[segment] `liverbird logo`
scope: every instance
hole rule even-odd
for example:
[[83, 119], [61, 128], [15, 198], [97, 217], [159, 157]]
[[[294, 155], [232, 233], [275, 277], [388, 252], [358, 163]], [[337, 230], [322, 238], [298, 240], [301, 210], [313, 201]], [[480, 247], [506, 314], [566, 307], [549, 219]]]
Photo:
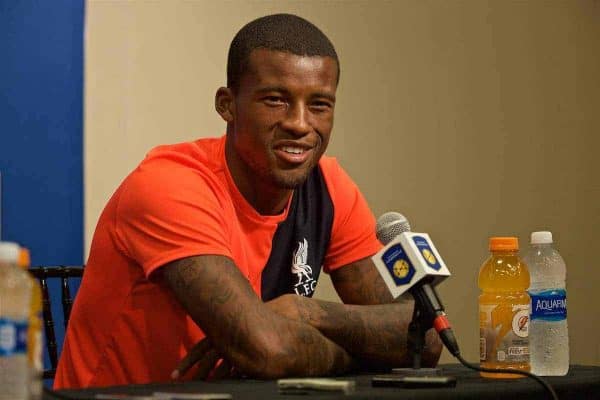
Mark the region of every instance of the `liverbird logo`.
[[303, 241], [298, 242], [298, 248], [293, 254], [293, 258], [291, 272], [297, 276], [298, 280], [294, 286], [295, 292], [299, 295], [308, 296], [314, 292], [316, 282], [313, 277], [313, 272], [311, 266], [307, 264], [308, 260], [308, 242], [304, 237]]

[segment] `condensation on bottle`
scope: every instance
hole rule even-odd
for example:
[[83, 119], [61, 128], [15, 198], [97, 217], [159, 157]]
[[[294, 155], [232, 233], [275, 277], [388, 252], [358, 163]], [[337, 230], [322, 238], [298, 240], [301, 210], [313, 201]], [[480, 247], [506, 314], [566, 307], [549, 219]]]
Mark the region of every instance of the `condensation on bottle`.
[[569, 343], [567, 319], [566, 276], [566, 266], [563, 259], [553, 246], [552, 232], [547, 231], [540, 231], [531, 233], [531, 245], [524, 258], [529, 268], [531, 279], [529, 290], [531, 299], [530, 330], [530, 345], [531, 367], [533, 374], [544, 376], [562, 376], [567, 374], [569, 367]]
[[29, 396], [29, 370], [27, 356], [27, 341], [32, 285], [29, 275], [18, 267], [19, 253], [19, 247], [16, 243], [6, 242], [0, 242], [0, 400], [26, 400]]

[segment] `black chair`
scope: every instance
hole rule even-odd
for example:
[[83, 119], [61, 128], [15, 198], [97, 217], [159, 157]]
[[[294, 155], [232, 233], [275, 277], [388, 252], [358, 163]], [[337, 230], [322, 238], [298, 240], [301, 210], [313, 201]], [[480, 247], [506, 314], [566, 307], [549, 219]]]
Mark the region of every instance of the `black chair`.
[[29, 272], [39, 280], [41, 286], [44, 327], [46, 338], [46, 345], [51, 364], [51, 369], [43, 371], [43, 379], [54, 379], [58, 361], [58, 356], [55, 327], [52, 312], [47, 280], [50, 278], [59, 278], [61, 281], [61, 298], [65, 332], [67, 328], [73, 301], [71, 295], [69, 282], [69, 278], [80, 278], [83, 276], [84, 266], [42, 266], [29, 268]]

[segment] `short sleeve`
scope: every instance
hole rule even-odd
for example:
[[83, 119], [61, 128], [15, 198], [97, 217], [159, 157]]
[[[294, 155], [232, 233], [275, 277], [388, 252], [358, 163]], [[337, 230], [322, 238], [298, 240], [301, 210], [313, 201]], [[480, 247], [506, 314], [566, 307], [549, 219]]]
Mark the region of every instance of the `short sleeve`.
[[195, 255], [211, 254], [232, 257], [229, 246], [230, 228], [227, 222], [232, 220], [227, 216], [228, 208], [221, 183], [213, 173], [201, 164], [191, 162], [186, 164], [167, 159], [157, 158], [144, 162], [126, 178], [122, 185], [117, 207], [115, 224], [118, 243], [126, 255], [141, 265], [147, 277], [159, 267], [174, 260]]
[[325, 258], [324, 267], [325, 272], [329, 272], [343, 266], [373, 255], [382, 247], [375, 234], [375, 219], [364, 197], [356, 185], [348, 175], [333, 158], [322, 159], [322, 168], [324, 176], [334, 207], [334, 217], [329, 248]]

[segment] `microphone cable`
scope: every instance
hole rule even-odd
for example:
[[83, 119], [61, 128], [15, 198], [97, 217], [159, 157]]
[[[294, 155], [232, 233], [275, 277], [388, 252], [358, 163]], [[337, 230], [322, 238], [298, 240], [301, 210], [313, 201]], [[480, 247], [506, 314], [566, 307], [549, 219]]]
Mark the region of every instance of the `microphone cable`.
[[448, 351], [461, 362], [461, 364], [470, 369], [481, 372], [508, 374], [517, 374], [532, 378], [541, 384], [551, 396], [553, 400], [558, 400], [558, 397], [552, 387], [542, 378], [530, 372], [526, 371], [508, 369], [486, 368], [477, 366], [468, 362], [461, 356], [459, 347], [456, 338], [445, 313], [443, 313], [434, 318], [433, 326]]
[[528, 371], [491, 368], [487, 368], [481, 367], [471, 364], [465, 360], [459, 353], [454, 356], [461, 362], [461, 364], [468, 368], [476, 371], [492, 373], [515, 374], [523, 375], [533, 379], [540, 383], [550, 395], [553, 400], [558, 400], [558, 397], [556, 393], [549, 383], [540, 377]]
[[558, 400], [557, 394], [548, 382], [540, 377], [532, 373], [527, 371], [508, 369], [488, 368], [477, 366], [468, 362], [461, 356], [459, 348], [451, 329], [448, 328], [439, 333], [442, 340], [451, 354], [459, 360], [462, 365], [470, 369], [481, 372], [507, 374], [519, 374], [533, 379], [542, 385], [544, 388], [550, 395], [553, 400]]

